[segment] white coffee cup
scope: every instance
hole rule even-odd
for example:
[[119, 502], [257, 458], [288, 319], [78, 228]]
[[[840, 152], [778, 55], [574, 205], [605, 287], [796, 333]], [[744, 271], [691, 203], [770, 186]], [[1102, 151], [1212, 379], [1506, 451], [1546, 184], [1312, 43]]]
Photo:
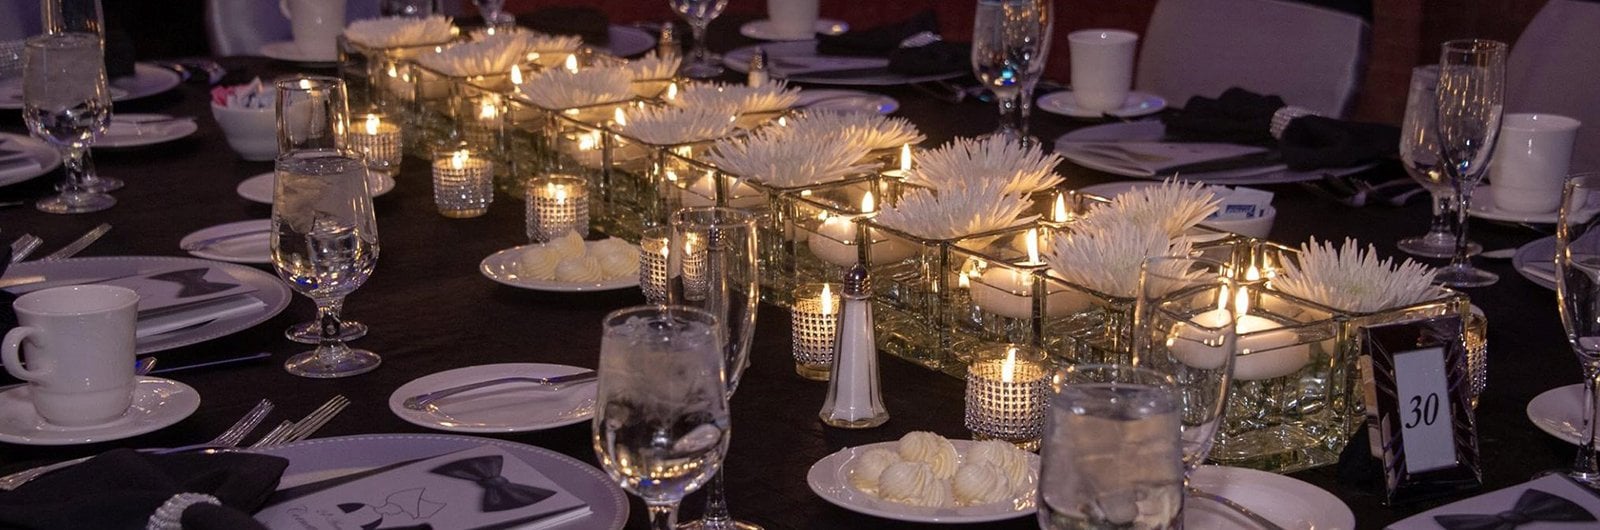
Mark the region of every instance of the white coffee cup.
[[120, 417], [130, 407], [135, 384], [135, 325], [139, 298], [135, 291], [121, 287], [101, 285], [79, 285], [45, 289], [21, 296], [13, 303], [20, 325], [6, 333], [0, 344], [0, 360], [11, 375], [28, 382], [36, 411], [48, 423], [75, 428], [103, 424]]
[[1106, 112], [1121, 109], [1129, 93], [1133, 77], [1134, 58], [1139, 36], [1129, 31], [1106, 29], [1089, 29], [1070, 33], [1068, 37], [1071, 60], [1071, 83], [1072, 93], [1077, 105], [1088, 110]]
[[1492, 181], [1493, 199], [1496, 209], [1517, 213], [1547, 213], [1555, 211], [1559, 205], [1563, 183], [1568, 171], [1577, 131], [1581, 122], [1572, 118], [1551, 114], [1505, 114], [1502, 119], [1498, 141], [1490, 162], [1489, 176]]
[[814, 36], [816, 23], [819, 17], [819, 0], [767, 0], [768, 16], [771, 22], [771, 27], [774, 31], [774, 36], [783, 39], [809, 39]]
[[291, 23], [291, 30], [295, 45], [307, 60], [332, 61], [337, 58], [336, 37], [342, 33], [345, 22], [345, 0], [279, 0], [280, 11]]

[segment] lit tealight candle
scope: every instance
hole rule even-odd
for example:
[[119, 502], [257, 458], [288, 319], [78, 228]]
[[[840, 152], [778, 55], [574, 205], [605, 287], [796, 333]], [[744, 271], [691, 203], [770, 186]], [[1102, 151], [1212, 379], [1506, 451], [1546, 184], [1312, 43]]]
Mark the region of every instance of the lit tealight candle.
[[810, 380], [828, 381], [833, 358], [833, 344], [837, 330], [839, 301], [838, 294], [830, 283], [805, 285], [797, 288], [792, 309], [792, 349], [796, 364], [796, 373]]
[[1051, 221], [1057, 225], [1063, 225], [1072, 221], [1074, 216], [1070, 209], [1067, 206], [1066, 193], [1057, 193], [1055, 198], [1051, 217]]
[[[1270, 319], [1249, 314], [1249, 289], [1242, 286], [1233, 297], [1234, 313], [1239, 316], [1234, 322], [1236, 337], [1235, 347], [1237, 354], [1234, 375], [1235, 380], [1264, 380], [1292, 374], [1308, 363], [1310, 359], [1309, 345], [1299, 340], [1293, 331]], [[1201, 369], [1214, 369], [1222, 366], [1225, 344], [1212, 344], [1204, 340], [1203, 333], [1180, 323], [1168, 344], [1174, 356], [1186, 364]], [[1225, 306], [1228, 300], [1227, 289], [1223, 288], [1219, 296], [1218, 308], [1194, 316], [1191, 320], [1196, 325], [1211, 328], [1219, 328], [1227, 325], [1231, 316]]]
[[[869, 217], [877, 211], [873, 194], [869, 191], [863, 196], [859, 215], [842, 215], [825, 218], [815, 231], [815, 235], [807, 238], [807, 242], [812, 254], [827, 262], [844, 267], [851, 267], [859, 261], [858, 236], [857, 220]], [[871, 245], [870, 258], [872, 264], [892, 263], [910, 256], [912, 250], [908, 244], [886, 238], [880, 238], [877, 232], [869, 229], [869, 236], [873, 241]]]
[[453, 218], [465, 218], [481, 216], [486, 212], [493, 198], [492, 187], [493, 165], [492, 161], [476, 156], [470, 150], [462, 149], [436, 159], [433, 164], [434, 195], [436, 206], [441, 214]]
[[1004, 357], [983, 359], [973, 363], [968, 369], [964, 422], [976, 439], [996, 439], [1009, 441], [1029, 450], [1036, 447], [1043, 428], [1045, 407], [1046, 375], [1043, 365], [1018, 354], [1033, 351], [1026, 346], [1006, 345]]
[[564, 235], [569, 231], [576, 232], [581, 236], [587, 236], [589, 229], [589, 200], [586, 182], [580, 178], [558, 175], [533, 179], [528, 182], [526, 192], [526, 232], [531, 242], [540, 243], [551, 241]]
[[596, 169], [604, 167], [603, 136], [599, 130], [587, 130], [563, 136], [563, 151], [578, 165], [587, 168]]
[[379, 114], [366, 114], [350, 138], [350, 142], [355, 150], [364, 156], [367, 166], [371, 171], [392, 176], [398, 173], [403, 157], [400, 127], [382, 120]]
[[576, 54], [569, 54], [565, 61], [565, 69], [575, 73], [579, 71], [579, 62]]
[[910, 174], [913, 162], [912, 157], [912, 152], [910, 144], [903, 144], [898, 158], [899, 162], [899, 168], [894, 170], [887, 170], [882, 173], [884, 176], [902, 179], [907, 178]]
[[644, 230], [641, 236], [640, 268], [639, 272], [642, 291], [648, 302], [658, 304], [668, 303], [667, 269], [670, 252], [669, 246], [670, 228], [657, 226]]

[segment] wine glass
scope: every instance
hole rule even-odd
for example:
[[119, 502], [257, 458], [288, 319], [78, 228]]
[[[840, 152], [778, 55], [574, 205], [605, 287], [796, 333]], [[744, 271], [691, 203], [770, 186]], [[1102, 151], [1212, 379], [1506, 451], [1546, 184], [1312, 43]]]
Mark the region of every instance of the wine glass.
[[1499, 276], [1472, 266], [1468, 252], [1467, 224], [1473, 192], [1485, 172], [1496, 142], [1501, 118], [1504, 92], [1504, 70], [1507, 46], [1497, 41], [1473, 39], [1449, 41], [1442, 45], [1437, 93], [1437, 123], [1441, 162], [1456, 198], [1454, 221], [1455, 247], [1450, 264], [1438, 272], [1435, 280], [1452, 287], [1475, 287], [1494, 284]]
[[1052, 1], [1047, 0], [978, 0], [975, 16], [971, 58], [975, 76], [995, 94], [1000, 113], [999, 127], [995, 134], [1015, 139], [1026, 146], [1038, 141], [1028, 136], [1028, 120], [1032, 102], [1032, 92], [1045, 67], [1053, 25]]
[[1585, 414], [1582, 430], [1582, 441], [1568, 476], [1590, 487], [1600, 487], [1600, 455], [1597, 451], [1596, 427], [1600, 425], [1600, 407], [1595, 406], [1596, 377], [1600, 377], [1600, 219], [1589, 206], [1600, 199], [1600, 173], [1575, 174], [1565, 182], [1558, 217], [1555, 258], [1559, 311], [1568, 340], [1582, 365]]
[[94, 34], [73, 32], [41, 35], [28, 39], [25, 49], [23, 117], [32, 135], [55, 146], [64, 160], [66, 179], [58, 195], [39, 200], [35, 206], [40, 211], [58, 214], [84, 213], [105, 210], [116, 204], [115, 198], [88, 187], [86, 182], [90, 156], [89, 148], [97, 135], [104, 133], [109, 124], [111, 109], [100, 38]]
[[682, 75], [692, 78], [708, 78], [720, 75], [724, 70], [719, 58], [708, 51], [705, 42], [706, 29], [710, 22], [719, 16], [728, 4], [728, 0], [670, 0], [671, 8], [685, 19], [691, 27], [694, 46], [690, 60], [684, 63], [680, 71]]
[[[46, 34], [63, 34], [72, 33], [93, 34], [100, 42], [102, 53], [104, 48], [104, 18], [100, 0], [44, 0], [41, 4], [42, 26]], [[86, 147], [78, 167], [81, 175], [78, 187], [92, 192], [103, 193], [120, 189], [125, 185], [120, 179], [99, 176]], [[104, 127], [96, 134], [103, 134]]]
[[[1433, 216], [1429, 231], [1425, 234], [1400, 240], [1397, 246], [1403, 251], [1413, 255], [1432, 258], [1448, 258], [1454, 255], [1456, 238], [1451, 229], [1450, 215], [1454, 214], [1455, 198], [1453, 189], [1440, 166], [1437, 121], [1437, 86], [1439, 69], [1437, 65], [1426, 65], [1413, 68], [1402, 128], [1399, 154], [1407, 173], [1431, 194], [1433, 209]], [[1481, 252], [1481, 245], [1468, 241], [1469, 256]]]
[[498, 28], [511, 25], [515, 23], [515, 18], [503, 13], [503, 7], [506, 0], [472, 0], [475, 6], [484, 20], [485, 26], [491, 28]]
[[678, 504], [684, 496], [705, 484], [721, 467], [731, 434], [724, 359], [725, 341], [718, 318], [706, 311], [682, 306], [654, 305], [621, 309], [605, 316], [599, 364], [595, 413], [592, 425], [592, 442], [601, 466], [618, 485], [646, 502], [652, 530], [675, 530]]
[[318, 307], [317, 325], [322, 334], [315, 350], [294, 355], [286, 363], [286, 369], [295, 375], [318, 378], [345, 377], [376, 369], [382, 360], [374, 353], [348, 347], [341, 337], [343, 299], [366, 281], [373, 271], [380, 250], [364, 158], [344, 146], [344, 134], [348, 127], [344, 86], [340, 79], [327, 77], [303, 77], [276, 82], [279, 150], [276, 167], [270, 244], [274, 269], [292, 288], [312, 299]]
[[[679, 209], [670, 219], [671, 234], [668, 261], [668, 303], [700, 308], [717, 317], [727, 338], [724, 355], [727, 375], [727, 394], [731, 397], [747, 364], [759, 298], [757, 238], [755, 216], [743, 210], [716, 207]], [[757, 525], [735, 520], [729, 515], [722, 478], [719, 472], [711, 483], [702, 519], [686, 524], [685, 528], [726, 529], [760, 529]]]
[[1181, 257], [1153, 257], [1141, 264], [1139, 291], [1135, 311], [1134, 365], [1171, 376], [1175, 383], [1181, 418], [1180, 427], [1186, 478], [1207, 458], [1217, 431], [1223, 422], [1236, 354], [1236, 323], [1250, 296], [1247, 289], [1234, 283], [1225, 264], [1208, 259]]

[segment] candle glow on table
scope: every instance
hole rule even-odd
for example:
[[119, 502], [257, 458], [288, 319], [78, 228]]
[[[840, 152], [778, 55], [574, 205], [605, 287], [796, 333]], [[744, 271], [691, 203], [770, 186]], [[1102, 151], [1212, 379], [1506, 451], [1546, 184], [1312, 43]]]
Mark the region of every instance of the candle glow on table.
[[833, 360], [833, 343], [837, 332], [839, 297], [833, 284], [803, 285], [796, 289], [795, 300], [791, 313], [792, 323], [792, 350], [796, 365], [796, 373], [808, 379], [822, 381], [828, 380]]
[[526, 233], [531, 242], [540, 243], [551, 241], [571, 231], [575, 232], [580, 236], [587, 236], [589, 231], [589, 197], [586, 182], [580, 178], [558, 175], [533, 179], [528, 182], [526, 192]]
[[[869, 217], [876, 212], [876, 202], [872, 192], [868, 191], [863, 196], [859, 215], [842, 215], [827, 217], [817, 228], [814, 235], [806, 239], [812, 254], [829, 263], [846, 267], [855, 264], [859, 259], [857, 220]], [[869, 238], [872, 239], [870, 257], [872, 264], [890, 263], [904, 259], [912, 254], [912, 249], [905, 243], [887, 238], [880, 238], [876, 231], [869, 229]]]
[[481, 216], [486, 212], [493, 198], [492, 189], [493, 162], [477, 156], [470, 150], [462, 149], [436, 159], [433, 164], [434, 197], [436, 206], [441, 214], [453, 218], [465, 218]]
[[367, 114], [349, 138], [353, 148], [365, 157], [367, 167], [372, 171], [392, 176], [398, 173], [403, 158], [401, 130], [397, 125], [384, 121], [379, 114]]
[[[1220, 328], [1227, 325], [1233, 314], [1239, 315], [1233, 323], [1236, 336], [1235, 348], [1238, 357], [1235, 361], [1234, 378], [1241, 381], [1270, 379], [1294, 373], [1311, 361], [1309, 344], [1301, 342], [1293, 331], [1270, 319], [1249, 314], [1249, 289], [1241, 286], [1233, 298], [1235, 310], [1232, 314], [1226, 309], [1227, 291], [1225, 287], [1221, 291], [1218, 308], [1193, 316], [1190, 321], [1195, 325], [1211, 328]], [[1215, 369], [1223, 365], [1226, 344], [1209, 344], [1203, 332], [1180, 323], [1166, 342], [1174, 355], [1185, 364], [1201, 369]]]
[[[1043, 429], [1047, 378], [1044, 367], [1030, 358], [1019, 356], [1027, 346], [1006, 345], [1004, 357], [979, 360], [968, 367], [964, 422], [976, 439], [998, 439], [1013, 442], [1026, 449], [1035, 448]], [[1029, 348], [1029, 357], [1036, 357]]]

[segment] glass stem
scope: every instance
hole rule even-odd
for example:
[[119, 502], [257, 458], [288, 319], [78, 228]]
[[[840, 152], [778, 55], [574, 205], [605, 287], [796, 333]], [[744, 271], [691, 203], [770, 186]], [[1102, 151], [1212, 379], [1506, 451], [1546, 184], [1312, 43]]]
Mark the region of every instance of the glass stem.
[[1453, 241], [1450, 216], [1454, 213], [1455, 198], [1453, 193], [1432, 191], [1431, 195], [1433, 199], [1433, 217], [1428, 235], [1428, 239], [1440, 241], [1449, 240]]
[[1468, 256], [1468, 212], [1470, 211], [1471, 197], [1475, 185], [1466, 185], [1459, 179], [1454, 179], [1453, 187], [1455, 194], [1455, 209], [1449, 217], [1452, 221], [1451, 230], [1455, 239], [1455, 251], [1450, 263], [1449, 267], [1455, 269], [1467, 269], [1471, 268]]
[[723, 475], [720, 470], [713, 477], [707, 489], [707, 494], [704, 512], [701, 519], [701, 528], [705, 530], [711, 530], [727, 528], [732, 528], [731, 524], [732, 518], [727, 505]]
[[1584, 360], [1585, 374], [1583, 385], [1584, 394], [1585, 422], [1583, 430], [1583, 442], [1580, 446], [1574, 461], [1572, 474], [1584, 482], [1591, 484], [1600, 479], [1600, 458], [1597, 454], [1596, 430], [1600, 423], [1600, 408], [1596, 402], [1596, 381], [1600, 376], [1600, 363]]
[[315, 299], [318, 313], [316, 320], [320, 331], [317, 355], [322, 363], [332, 364], [349, 349], [340, 338], [342, 329], [342, 321], [339, 316], [342, 310], [343, 298], [321, 298]]
[[676, 530], [677, 522], [677, 506], [675, 502], [670, 504], [649, 504], [647, 508], [649, 513], [650, 527], [653, 530]]
[[85, 193], [91, 173], [92, 162], [89, 158], [87, 147], [67, 146], [62, 151], [66, 176], [65, 184], [61, 191], [65, 195], [70, 196]]
[[1015, 89], [1003, 92], [997, 91], [995, 95], [999, 113], [999, 126], [996, 133], [1005, 137], [1015, 139], [1020, 139], [1026, 136], [1027, 128], [1024, 91], [1020, 89]]
[[694, 43], [692, 64], [705, 64], [707, 61], [708, 50], [706, 46], [705, 39], [707, 24], [703, 23], [691, 23], [691, 32]]

